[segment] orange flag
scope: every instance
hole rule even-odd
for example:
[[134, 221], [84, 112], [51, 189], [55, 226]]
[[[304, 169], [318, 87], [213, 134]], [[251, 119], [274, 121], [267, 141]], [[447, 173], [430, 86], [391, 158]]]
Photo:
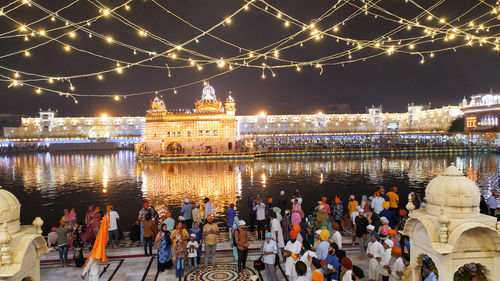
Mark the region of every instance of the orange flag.
[[106, 216], [104, 216], [101, 221], [101, 224], [94, 244], [91, 252], [88, 257], [85, 266], [88, 262], [90, 258], [99, 259], [101, 259], [102, 264], [106, 264], [106, 251], [105, 251], [108, 240], [108, 221]]

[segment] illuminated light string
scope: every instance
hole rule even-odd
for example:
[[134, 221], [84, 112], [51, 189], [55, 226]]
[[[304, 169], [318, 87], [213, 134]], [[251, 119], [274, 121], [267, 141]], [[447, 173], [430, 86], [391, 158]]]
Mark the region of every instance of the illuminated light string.
[[[67, 47], [65, 48], [69, 50], [69, 47]], [[101, 77], [103, 76], [98, 76]]]
[[[393, 16], [398, 18], [400, 22], [405, 20], [408, 25], [408, 29], [411, 29], [412, 26], [416, 26], [424, 29], [432, 31], [435, 35], [436, 32], [445, 33], [447, 34], [451, 32], [453, 36], [463, 33], [464, 37], [472, 35], [467, 31], [475, 29], [473, 28], [463, 28], [451, 25], [452, 22], [446, 21], [442, 23], [451, 28], [444, 30], [445, 26], [438, 28], [431, 27], [423, 25], [417, 21], [418, 22], [412, 22], [400, 17], [381, 8], [375, 5], [374, 6], [378, 9]], [[461, 17], [470, 12], [480, 5], [482, 3], [478, 3], [472, 7], [465, 12], [460, 16], [455, 19], [454, 21], [458, 20]], [[438, 18], [431, 13], [429, 9], [423, 9], [428, 15], [427, 19]], [[395, 20], [384, 17], [384, 16], [369, 12], [374, 15], [379, 16], [387, 20], [395, 22]], [[359, 8], [359, 6], [349, 2], [349, 4]], [[488, 14], [489, 13], [484, 13], [486, 14], [481, 15], [478, 19]], [[492, 19], [488, 20], [491, 21]]]
[[[36, 32], [41, 35], [45, 35], [46, 33], [50, 32], [64, 28], [66, 28], [69, 26], [63, 26], [61, 27], [48, 30], [43, 30], [45, 34], [40, 34], [40, 30], [35, 31], [35, 30], [29, 27], [33, 25], [43, 21], [53, 16], [51, 15], [47, 15], [37, 20], [24, 25], [28, 30], [29, 28], [32, 32]], [[19, 27], [15, 29], [2, 33], [0, 33], [0, 39], [4, 39], [17, 37], [24, 36], [23, 34], [18, 34], [10, 36], [5, 36], [7, 35], [19, 31]], [[69, 8], [80, 1], [81, 0], [76, 0], [54, 12], [53, 14], [56, 14], [64, 10]], [[95, 20], [97, 18], [95, 18], [91, 19], [85, 20], [86, 22], [91, 20]]]
[[[68, 51], [70, 47], [65, 46], [65, 47]], [[128, 67], [129, 66], [132, 64], [128, 63]], [[46, 76], [44, 77], [48, 77], [50, 76]], [[115, 70], [113, 69], [114, 70], [109, 70], [111, 71]], [[103, 72], [105, 71], [100, 71]], [[136, 62], [135, 64], [137, 64]], [[114, 60], [114, 59], [113, 58], [113, 60]]]
[[14, 4], [19, 3], [18, 1], [14, 1], [2, 7], [0, 7], [0, 16], [6, 15], [7, 14], [23, 6], [23, 4], [19, 4], [16, 6], [10, 9], [6, 9], [10, 6]]
[[112, 60], [114, 60], [113, 58]]
[[[202, 36], [204, 35], [202, 34], [201, 34], [189, 40], [182, 44], [181, 45], [177, 45], [175, 49], [177, 49], [181, 46], [193, 41], [196, 40]], [[64, 78], [75, 78], [75, 77], [79, 78], [83, 77], [92, 76], [96, 74], [94, 73], [90, 74], [75, 75], [66, 77]], [[131, 63], [127, 63], [127, 67], [138, 65], [143, 62], [149, 60], [153, 58], [147, 58], [149, 59], [142, 60], [138, 62]], [[159, 54], [154, 55], [154, 58], [161, 56], [162, 56], [166, 53], [173, 51], [172, 49], [166, 51]], [[222, 21], [215, 25], [207, 31], [210, 31], [221, 25], [225, 21]], [[115, 68], [107, 70], [99, 71], [100, 73], [104, 73], [108, 72], [115, 71]], [[40, 76], [46, 77], [50, 77], [52, 76], [46, 75], [37, 75]], [[237, 10], [234, 14], [238, 13], [241, 9]], [[137, 50], [139, 48], [134, 47], [134, 50]], [[81, 49], [77, 49], [81, 51], [83, 50]], [[104, 58], [106, 57], [102, 56], [100, 57]], [[117, 60], [113, 59], [111, 59], [115, 61]], [[30, 75], [34, 75], [36, 74], [32, 74]], [[31, 48], [27, 49], [30, 50]], [[17, 52], [18, 53], [22, 51]]]
[[[46, 41], [31, 47], [25, 48], [25, 50], [32, 50], [43, 46], [49, 43], [55, 41], [51, 38], [48, 38], [50, 39]], [[19, 54], [23, 52], [21, 49], [20, 51], [16, 51], [11, 53], [0, 56], [0, 59]], [[49, 30], [42, 29], [43, 37], [48, 37], [47, 35], [51, 30]], [[21, 26], [21, 23], [12, 18], [8, 17], [7, 18], [16, 23]], [[61, 38], [67, 35], [66, 34], [66, 33], [64, 33], [54, 38], [57, 39]], [[97, 19], [103, 16], [98, 16], [92, 19]], [[121, 5], [115, 8], [116, 9], [117, 9], [121, 7]], [[32, 34], [35, 32], [33, 28], [32, 30]], [[67, 28], [67, 26], [63, 26], [62, 28]], [[83, 22], [87, 22], [90, 20], [86, 20]], [[57, 29], [61, 29], [59, 28], [54, 28], [56, 29], [51, 29], [53, 30]], [[128, 2], [133, 1], [131, 0]], [[28, 27], [25, 28], [29, 29]], [[38, 4], [33, 4], [36, 5]], [[28, 35], [23, 35], [26, 36]]]

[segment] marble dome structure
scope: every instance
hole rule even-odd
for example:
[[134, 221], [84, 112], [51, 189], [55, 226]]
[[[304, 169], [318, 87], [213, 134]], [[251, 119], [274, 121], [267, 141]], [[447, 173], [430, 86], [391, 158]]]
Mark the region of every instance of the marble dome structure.
[[30, 277], [36, 281], [40, 280], [40, 256], [50, 251], [42, 234], [41, 226], [44, 224], [40, 217], [35, 218], [32, 225], [20, 225], [20, 215], [21, 205], [17, 198], [10, 192], [0, 187], [0, 280], [22, 280], [23, 278]]
[[439, 280], [453, 280], [454, 273], [461, 267], [471, 262], [478, 263], [486, 267], [488, 271], [488, 280], [500, 280], [500, 225], [497, 221], [496, 217], [480, 214], [479, 207], [481, 193], [475, 183], [464, 175], [452, 164], [442, 174], [431, 181], [426, 188], [425, 195], [427, 202], [426, 209], [416, 209], [410, 200], [406, 207], [409, 211], [409, 218], [402, 233], [410, 237], [411, 249], [410, 280], [420, 280], [420, 272], [422, 265], [422, 259], [425, 254], [433, 260], [439, 273]]

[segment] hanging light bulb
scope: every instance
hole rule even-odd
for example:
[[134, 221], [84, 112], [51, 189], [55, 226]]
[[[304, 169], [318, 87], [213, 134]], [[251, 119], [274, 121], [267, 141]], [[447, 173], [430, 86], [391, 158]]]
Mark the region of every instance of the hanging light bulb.
[[230, 25], [232, 21], [231, 18], [226, 18], [225, 23], [229, 25], [229, 23]]
[[108, 43], [112, 43], [113, 42], [113, 38], [110, 36], [108, 36], [107, 35], [106, 40]]
[[128, 11], [132, 8], [128, 5], [123, 6], [126, 8], [124, 9]]
[[121, 99], [119, 95], [114, 95], [113, 99], [116, 101], [120, 101], [120, 99]]
[[115, 68], [116, 72], [120, 74], [123, 73], [123, 69], [119, 63], [117, 63], [117, 67]]
[[103, 75], [99, 74], [97, 76], [98, 80], [103, 80]]
[[289, 27], [290, 24], [289, 21], [285, 21], [284, 24], [285, 27]]
[[35, 91], [36, 94], [41, 94], [42, 92], [43, 91], [39, 88], [38, 87]]
[[107, 9], [103, 9], [102, 12], [102, 13], [104, 16], [108, 16], [110, 14], [110, 10], [106, 8]]
[[49, 84], [53, 84], [54, 81], [53, 78], [49, 78], [48, 81]]
[[24, 53], [25, 57], [30, 57], [31, 55], [30, 51], [26, 50]]
[[66, 45], [63, 47], [66, 52], [69, 52], [71, 49], [72, 48], [68, 45]]
[[146, 37], [147, 36], [147, 32], [143, 30], [139, 30], [138, 33], [141, 37]]
[[73, 31], [72, 31], [68, 33], [69, 37], [71, 38], [75, 38], [76, 37], [76, 33]]

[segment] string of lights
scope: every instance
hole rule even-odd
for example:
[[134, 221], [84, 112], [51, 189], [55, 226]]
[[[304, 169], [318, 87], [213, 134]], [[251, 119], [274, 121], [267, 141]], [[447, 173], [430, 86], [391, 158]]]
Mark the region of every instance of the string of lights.
[[[216, 64], [221, 68], [229, 67], [212, 76], [192, 82], [164, 89], [118, 95], [122, 97], [169, 91], [185, 87], [223, 75], [231, 71], [242, 67], [262, 69], [262, 79], [267, 69], [275, 76], [273, 69], [295, 68], [299, 71], [301, 66], [312, 66], [323, 71], [323, 65], [342, 65], [372, 58], [385, 54], [403, 53], [422, 57], [422, 64], [424, 60], [423, 54], [428, 54], [432, 57], [434, 53], [451, 50], [472, 45], [473, 39], [483, 44], [494, 44], [498, 50], [498, 38], [493, 35], [479, 37], [469, 33], [478, 27], [463, 24], [454, 26], [452, 22], [458, 19], [448, 21], [433, 14], [432, 10], [445, 1], [439, 1], [429, 8], [425, 8], [410, 0], [413, 5], [418, 6], [423, 12], [411, 20], [399, 16], [379, 6], [376, 1], [367, 1], [364, 5], [360, 6], [348, 0], [338, 2], [310, 24], [306, 24], [269, 4], [265, 0], [249, 1], [234, 13], [205, 31], [165, 8], [163, 10], [200, 32], [200, 34], [178, 45], [135, 24], [115, 11], [119, 8], [128, 6], [131, 0], [112, 9], [104, 8], [95, 20], [105, 16], [110, 16], [131, 28], [141, 36], [150, 38], [169, 47], [167, 51], [157, 52], [148, 50], [116, 40], [111, 35], [106, 36], [87, 27], [87, 22], [72, 22], [41, 6], [33, 1], [28, 2], [48, 14], [43, 19], [54, 17], [61, 21], [66, 22], [66, 26], [56, 29], [73, 28], [70, 32], [53, 37], [45, 34], [46, 42], [7, 55], [24, 53], [27, 57], [31, 56], [31, 48], [41, 47], [50, 42], [55, 42], [63, 46], [66, 51], [74, 50], [116, 63], [112, 68], [89, 73], [66, 75], [49, 75], [33, 73], [2, 66], [0, 68], [14, 74], [14, 78], [2, 74], [2, 81], [10, 82], [9, 87], [24, 85], [46, 91], [73, 97], [110, 97], [110, 94], [96, 94], [68, 93], [56, 90], [38, 87], [30, 82], [47, 81], [66, 81], [74, 89], [70, 79], [84, 78], [94, 76], [101, 80], [104, 74], [112, 72], [122, 73], [124, 69], [137, 66], [162, 69], [170, 70], [188, 68], [202, 70], [205, 65]], [[285, 27], [292, 25], [300, 27], [298, 32], [255, 50], [225, 40], [210, 33], [217, 27], [228, 25], [239, 12], [249, 9], [249, 5], [274, 16], [282, 21]], [[356, 39], [336, 35], [339, 25], [324, 29], [317, 28], [316, 24], [347, 4], [357, 9], [338, 25], [343, 24], [363, 13], [400, 25], [398, 27], [374, 39]], [[109, 57], [68, 44], [61, 40], [66, 36], [70, 37], [79, 31], [125, 48], [148, 55], [147, 58], [132, 62]], [[301, 61], [280, 56], [280, 52], [287, 50], [313, 40], [321, 40], [323, 35], [353, 46], [353, 47], [314, 59]], [[198, 52], [185, 46], [206, 35], [246, 53], [223, 59]], [[467, 38], [467, 43], [444, 47], [425, 49], [414, 51], [417, 46], [451, 40], [457, 37]], [[405, 29], [409, 29], [416, 27], [426, 30], [424, 35], [398, 38], [390, 38]], [[168, 58], [178, 62], [172, 65], [160, 65], [147, 63], [158, 57]], [[430, 20], [437, 19], [441, 26], [435, 27], [421, 24], [418, 20], [425, 16]], [[367, 48], [381, 51], [352, 59], [353, 54]], [[482, 29], [496, 28], [499, 24], [485, 25], [496, 18], [489, 18], [480, 23]], [[22, 32], [36, 32], [30, 28], [31, 24], [24, 25]], [[298, 36], [306, 31], [310, 33], [305, 39], [295, 40]], [[466, 14], [485, 2], [481, 1], [465, 12]], [[88, 1], [97, 7], [105, 7], [98, 1]], [[180, 52], [193, 55], [194, 59], [181, 56]], [[7, 15], [6, 18], [22, 26], [18, 21]], [[20, 75], [36, 78], [18, 79]], [[487, 15], [482, 13], [475, 21]], [[264, 3], [265, 8], [260, 7], [258, 3]], [[496, 14], [493, 6], [491, 14]], [[157, 6], [164, 7], [153, 0]], [[267, 62], [268, 57], [274, 60]], [[44, 21], [40, 19], [33, 23]]]

